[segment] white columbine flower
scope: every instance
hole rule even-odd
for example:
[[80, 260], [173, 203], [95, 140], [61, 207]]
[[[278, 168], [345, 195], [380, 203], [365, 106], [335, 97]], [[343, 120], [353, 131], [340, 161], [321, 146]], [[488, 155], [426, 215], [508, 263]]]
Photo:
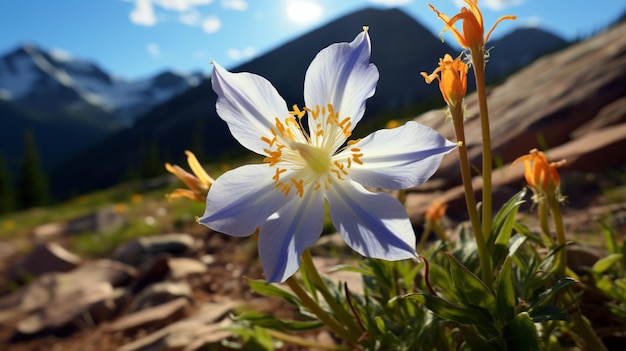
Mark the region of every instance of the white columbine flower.
[[[362, 139], [346, 141], [364, 113], [366, 99], [374, 95], [379, 70], [370, 62], [371, 46], [368, 34], [365, 28], [352, 42], [333, 44], [318, 53], [306, 72], [304, 88], [305, 108], [294, 107], [290, 110], [275, 88], [263, 77], [249, 73], [231, 73], [214, 62], [212, 85], [218, 96], [216, 107], [218, 115], [227, 123], [231, 133], [243, 146], [266, 157], [263, 164], [246, 165], [227, 172], [215, 181], [208, 193], [205, 212], [199, 222], [217, 231], [236, 236], [248, 236], [259, 227], [258, 250], [267, 281], [281, 283], [297, 271], [303, 251], [316, 242], [321, 233], [324, 220], [324, 200], [328, 202], [333, 223], [349, 246], [363, 256], [393, 260], [416, 258], [414, 233], [404, 207], [394, 198], [386, 193], [369, 191], [365, 187], [392, 189], [403, 189], [423, 183], [437, 170], [444, 155], [457, 146], [429, 128], [411, 121], [399, 128], [380, 130]], [[309, 128], [303, 128], [304, 116]]]

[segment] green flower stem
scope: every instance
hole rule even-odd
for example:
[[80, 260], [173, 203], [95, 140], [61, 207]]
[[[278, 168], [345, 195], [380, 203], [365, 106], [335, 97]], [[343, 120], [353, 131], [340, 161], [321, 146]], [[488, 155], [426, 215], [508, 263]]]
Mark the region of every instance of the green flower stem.
[[544, 245], [550, 249], [554, 248], [555, 244], [551, 237], [549, 224], [548, 217], [548, 209], [545, 198], [539, 199], [538, 204], [538, 212], [540, 221], [540, 225], [542, 230], [542, 237], [544, 241]]
[[348, 329], [351, 334], [356, 335], [362, 334], [362, 331], [355, 320], [355, 317], [351, 315], [343, 305], [337, 301], [335, 297], [331, 294], [316, 268], [314, 264], [309, 250], [305, 249], [302, 255], [302, 272], [308, 275], [307, 276], [322, 295], [329, 306], [339, 321], [343, 323]]
[[480, 52], [472, 52], [473, 68], [475, 76], [476, 85], [480, 114], [482, 137], [482, 176], [483, 180], [482, 199], [482, 226], [484, 235], [488, 238], [491, 232], [492, 220], [492, 156], [489, 119], [487, 102], [485, 76], [485, 65], [484, 50], [479, 50]]
[[[557, 241], [557, 245], [562, 247], [559, 252], [559, 256], [557, 262], [557, 277], [564, 277], [566, 273], [567, 252], [565, 247], [566, 241], [560, 205], [557, 193], [548, 193], [547, 197], [555, 228]], [[588, 319], [584, 317], [577, 307], [572, 313], [572, 328], [579, 338], [584, 341], [583, 349], [590, 350], [607, 350], [606, 348], [593, 329]], [[575, 297], [570, 289], [563, 294], [563, 302], [565, 306], [569, 306], [575, 304]]]
[[314, 314], [319, 318], [321, 322], [342, 338], [348, 342], [354, 344], [357, 342], [357, 338], [341, 325], [334, 317], [329, 314], [306, 293], [296, 280], [296, 279], [293, 275], [286, 280], [287, 284], [300, 300], [303, 305], [305, 306]]
[[548, 193], [547, 197], [551, 213], [553, 217], [553, 221], [555, 226], [556, 237], [558, 246], [562, 247], [558, 253], [557, 268], [556, 272], [558, 277], [564, 277], [566, 273], [567, 253], [565, 246], [566, 242], [565, 233], [563, 224], [561, 211], [559, 202], [556, 194], [552, 194]]
[[457, 139], [460, 144], [458, 148], [459, 153], [461, 174], [463, 183], [468, 213], [474, 234], [477, 246], [479, 259], [483, 281], [488, 287], [492, 288], [493, 277], [491, 257], [486, 246], [486, 241], [481, 227], [479, 215], [477, 210], [472, 181], [470, 165], [467, 153], [467, 148], [465, 142], [464, 123], [464, 119], [462, 107], [458, 106], [450, 109]]

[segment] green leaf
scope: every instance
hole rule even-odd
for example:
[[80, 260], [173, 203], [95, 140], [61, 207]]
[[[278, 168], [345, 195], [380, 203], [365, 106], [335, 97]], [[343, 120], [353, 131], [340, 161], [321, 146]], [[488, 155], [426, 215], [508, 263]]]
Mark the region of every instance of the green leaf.
[[280, 288], [273, 284], [268, 283], [263, 280], [255, 280], [247, 278], [244, 278], [252, 290], [256, 292], [265, 296], [275, 296], [280, 297], [286, 300], [294, 305], [298, 306], [300, 305], [299, 300], [296, 296], [285, 290]]
[[235, 321], [248, 321], [257, 326], [278, 330], [301, 331], [314, 329], [322, 326], [324, 324], [318, 320], [306, 321], [300, 321], [290, 320], [283, 318], [279, 318], [263, 313], [255, 311], [245, 311], [231, 318]]
[[537, 298], [532, 300], [530, 307], [531, 310], [537, 306], [541, 305], [545, 302], [550, 299], [556, 294], [563, 289], [567, 288], [573, 284], [577, 283], [577, 281], [572, 279], [568, 277], [565, 277], [558, 280], [556, 284], [552, 287], [541, 293]]
[[617, 262], [619, 262], [623, 257], [624, 256], [620, 253], [614, 253], [600, 259], [593, 265], [592, 270], [595, 273], [600, 274], [611, 268], [611, 266]]
[[447, 255], [450, 265], [449, 269], [458, 295], [462, 302], [466, 304], [479, 306], [492, 311], [495, 304], [495, 299], [490, 289], [484, 284], [482, 280], [464, 266], [452, 255]]
[[571, 319], [569, 315], [560, 307], [552, 305], [547, 306], [538, 306], [529, 311], [529, 314], [535, 323], [537, 323], [555, 320], [564, 321], [570, 321]]
[[610, 226], [604, 223], [600, 223], [601, 227], [601, 232], [603, 235], [605, 239], [606, 246], [609, 253], [617, 253], [619, 252], [619, 248], [614, 231]]
[[467, 326], [458, 326], [465, 340], [466, 346], [469, 346], [469, 350], [492, 351], [496, 351], [496, 348], [489, 344], [489, 343], [485, 338], [480, 335], [474, 327], [465, 325]]
[[422, 303], [434, 314], [440, 318], [462, 324], [470, 324], [487, 331], [493, 335], [498, 333], [493, 324], [493, 319], [487, 310], [476, 306], [461, 304], [451, 303], [437, 296], [422, 294], [407, 294], [404, 298]]
[[506, 351], [540, 351], [540, 342], [536, 328], [533, 321], [526, 312], [522, 312], [515, 317], [512, 321], [507, 324], [503, 330], [503, 337], [506, 343]]
[[374, 318], [377, 329], [382, 333], [380, 334], [385, 334], [386, 332], [386, 328], [384, 320], [379, 316], [375, 316]]
[[497, 290], [496, 301], [496, 311], [499, 318], [503, 323], [509, 322], [515, 318], [515, 311], [516, 299], [512, 276], [512, 261], [510, 257], [507, 257], [496, 279]]
[[489, 249], [493, 249], [494, 245], [502, 245], [506, 246], [510, 238], [515, 220], [516, 215], [520, 206], [525, 202], [523, 199], [526, 194], [526, 188], [524, 188], [511, 197], [500, 209], [496, 214], [493, 221], [492, 231], [489, 236], [489, 239], [487, 244]]

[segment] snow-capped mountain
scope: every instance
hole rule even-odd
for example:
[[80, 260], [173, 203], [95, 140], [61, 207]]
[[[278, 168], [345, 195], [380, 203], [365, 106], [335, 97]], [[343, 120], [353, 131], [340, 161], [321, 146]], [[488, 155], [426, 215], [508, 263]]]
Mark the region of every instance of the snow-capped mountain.
[[97, 119], [101, 122], [120, 123], [125, 126], [130, 126], [141, 115], [145, 113], [153, 107], [198, 84], [203, 78], [201, 74], [181, 74], [167, 71], [152, 77], [136, 80], [122, 79], [109, 74], [92, 62], [74, 58], [67, 54], [46, 51], [34, 45], [23, 45], [0, 57], [0, 99], [4, 100], [28, 111], [44, 115], [67, 114]]

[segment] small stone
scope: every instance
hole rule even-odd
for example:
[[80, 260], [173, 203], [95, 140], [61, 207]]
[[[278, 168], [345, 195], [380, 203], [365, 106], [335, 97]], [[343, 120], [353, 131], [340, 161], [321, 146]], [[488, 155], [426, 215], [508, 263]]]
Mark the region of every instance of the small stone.
[[133, 312], [153, 307], [181, 297], [185, 297], [191, 300], [192, 298], [192, 293], [191, 288], [187, 282], [161, 282], [150, 285], [140, 292], [134, 299], [129, 308], [130, 311]]
[[28, 254], [24, 257], [16, 264], [9, 269], [9, 278], [14, 281], [23, 283], [45, 273], [54, 272], [65, 272], [75, 268], [81, 263], [81, 258], [68, 251], [58, 244], [53, 242], [38, 245]]

